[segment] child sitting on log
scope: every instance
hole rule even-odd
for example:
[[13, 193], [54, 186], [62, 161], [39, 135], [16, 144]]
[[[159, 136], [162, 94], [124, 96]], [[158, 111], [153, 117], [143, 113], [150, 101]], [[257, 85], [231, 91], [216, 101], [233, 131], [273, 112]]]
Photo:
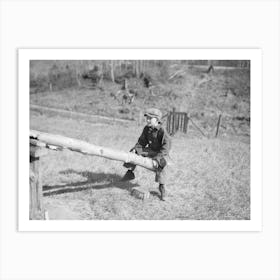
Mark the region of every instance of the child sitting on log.
[[[136, 144], [130, 151], [135, 153], [144, 157], [148, 157], [152, 159], [156, 174], [155, 181], [159, 183], [160, 199], [164, 202], [166, 195], [165, 197], [166, 171], [167, 159], [169, 156], [171, 145], [171, 141], [170, 137], [161, 124], [162, 115], [161, 111], [155, 108], [149, 108], [144, 115], [146, 118], [147, 125], [144, 127], [143, 131]], [[129, 169], [123, 178], [123, 181], [133, 180], [135, 176], [133, 172], [137, 166], [130, 163], [124, 163], [123, 166]]]

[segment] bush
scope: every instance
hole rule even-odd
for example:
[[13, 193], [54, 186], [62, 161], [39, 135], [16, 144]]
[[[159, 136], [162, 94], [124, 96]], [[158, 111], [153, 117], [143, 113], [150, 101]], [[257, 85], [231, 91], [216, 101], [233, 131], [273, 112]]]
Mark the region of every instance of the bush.
[[48, 74], [49, 83], [53, 84], [52, 85], [52, 90], [61, 90], [67, 88], [74, 87], [72, 86], [77, 86], [77, 82], [76, 75], [75, 71], [72, 69], [67, 65], [66, 65], [65, 69], [60, 69], [54, 64], [52, 68], [50, 70]]
[[49, 88], [48, 78], [44, 75], [42, 75], [34, 76], [36, 75], [31, 73], [30, 76], [30, 92], [33, 93], [44, 92], [48, 90]]

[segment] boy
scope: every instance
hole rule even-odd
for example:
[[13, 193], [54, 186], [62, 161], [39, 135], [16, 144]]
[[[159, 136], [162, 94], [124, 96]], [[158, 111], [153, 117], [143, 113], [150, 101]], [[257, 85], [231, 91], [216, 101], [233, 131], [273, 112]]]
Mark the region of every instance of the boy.
[[[161, 125], [161, 121], [162, 115], [161, 111], [155, 108], [149, 108], [144, 115], [146, 118], [147, 125], [144, 127], [143, 131], [136, 144], [130, 151], [135, 153], [144, 157], [148, 157], [153, 159], [153, 163], [156, 171], [155, 181], [159, 183], [160, 198], [163, 202], [165, 199], [166, 167], [167, 163], [166, 158], [169, 157], [169, 153], [171, 146], [171, 140], [169, 136], [165, 130]], [[124, 181], [131, 180], [135, 178], [133, 171], [135, 170], [136, 166], [130, 163], [124, 163], [123, 166], [129, 169], [123, 178]]]

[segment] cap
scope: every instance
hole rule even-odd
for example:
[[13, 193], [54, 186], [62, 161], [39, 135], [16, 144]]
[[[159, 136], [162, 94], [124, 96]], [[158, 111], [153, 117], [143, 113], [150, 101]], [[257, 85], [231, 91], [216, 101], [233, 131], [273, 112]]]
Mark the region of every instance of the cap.
[[154, 117], [158, 119], [160, 121], [161, 121], [162, 115], [161, 111], [158, 109], [154, 108], [151, 108], [147, 109], [144, 115], [145, 116]]

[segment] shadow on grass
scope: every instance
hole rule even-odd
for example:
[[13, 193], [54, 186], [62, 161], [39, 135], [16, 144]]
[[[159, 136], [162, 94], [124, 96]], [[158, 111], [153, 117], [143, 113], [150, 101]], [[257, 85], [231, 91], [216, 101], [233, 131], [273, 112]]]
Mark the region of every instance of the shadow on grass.
[[159, 192], [154, 191], [150, 191], [150, 195], [154, 197], [158, 197], [156, 198], [160, 199], [160, 195]]
[[99, 189], [114, 188], [118, 188], [129, 191], [134, 187], [140, 186], [136, 183], [132, 183], [130, 180], [125, 182], [121, 181], [122, 177], [116, 174], [101, 173], [97, 173], [85, 171], [77, 171], [72, 169], [69, 169], [59, 172], [59, 174], [69, 175], [73, 174], [81, 176], [85, 178], [85, 180], [76, 182], [56, 185], [43, 185], [43, 196], [49, 196], [68, 193], [77, 192], [85, 190], [92, 189], [98, 190]]

